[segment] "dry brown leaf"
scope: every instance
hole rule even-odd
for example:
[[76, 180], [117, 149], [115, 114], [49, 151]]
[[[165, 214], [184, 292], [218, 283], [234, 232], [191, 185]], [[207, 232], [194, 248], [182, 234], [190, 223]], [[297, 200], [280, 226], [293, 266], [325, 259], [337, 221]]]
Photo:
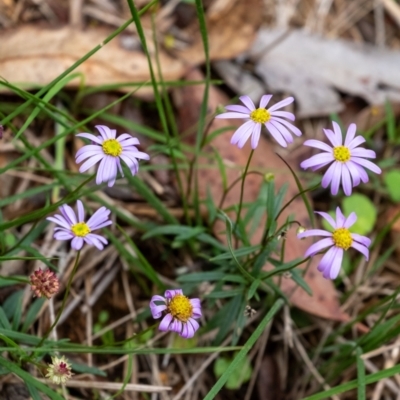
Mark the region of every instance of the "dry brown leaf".
[[261, 29], [258, 33], [250, 53], [256, 64], [255, 70], [261, 76], [272, 91], [286, 91], [292, 93], [296, 98], [299, 109], [297, 115], [304, 117], [314, 117], [340, 111], [343, 107], [338, 91], [361, 97], [371, 104], [382, 104], [388, 99], [394, 101], [400, 101], [400, 52], [379, 48], [375, 46], [336, 39], [329, 39], [310, 34], [302, 30], [283, 31], [276, 29]]
[[[98, 28], [91, 28], [81, 32], [66, 26], [60, 29], [48, 29], [36, 26], [25, 26], [2, 33], [2, 44], [0, 48], [0, 69], [2, 78], [14, 84], [24, 84], [24, 87], [35, 85], [45, 85], [61, 74], [75, 62], [99, 44], [112, 32], [108, 29]], [[89, 86], [112, 84], [119, 84], [125, 82], [147, 82], [149, 78], [147, 59], [141, 51], [125, 50], [121, 45], [117, 37], [78, 67], [76, 71], [84, 74], [84, 85]], [[183, 63], [160, 51], [160, 62], [165, 80], [176, 80], [185, 72], [186, 68]], [[152, 90], [149, 86], [141, 89], [141, 95], [151, 94]], [[77, 77], [67, 85], [77, 87], [81, 81]], [[131, 87], [124, 90], [132, 90]]]
[[[102, 42], [113, 31], [105, 28], [89, 28], [83, 31], [67, 26], [57, 29], [44, 28], [36, 25], [29, 25], [2, 32], [2, 40], [0, 48], [0, 76], [8, 82], [28, 88], [47, 84], [61, 74], [75, 62]], [[229, 13], [211, 8], [207, 23], [211, 59], [232, 58], [247, 50], [251, 45], [256, 30], [261, 21], [261, 14], [259, 10], [262, 5], [261, 0], [236, 0], [236, 2], [226, 3], [224, 7], [229, 6]], [[141, 50], [130, 50], [123, 47], [124, 39], [133, 37], [119, 36], [110, 42], [82, 64], [75, 70], [82, 73], [84, 77], [83, 83], [87, 86], [107, 85], [150, 81], [150, 77], [147, 59]], [[191, 45], [182, 51], [168, 52], [160, 45], [159, 50], [159, 57], [163, 77], [166, 81], [180, 79], [187, 71], [188, 67], [204, 62], [204, 50], [196, 20], [190, 29]], [[147, 85], [134, 94], [147, 97], [152, 95], [152, 88]], [[77, 77], [66, 86], [77, 87], [82, 81]], [[133, 87], [123, 87], [118, 90], [130, 91]]]
[[[210, 58], [214, 60], [231, 59], [248, 50], [254, 39], [255, 33], [262, 21], [262, 12], [263, 2], [260, 0], [236, 0], [229, 2], [224, 2], [223, 7], [217, 11], [211, 6], [210, 15], [206, 20]], [[195, 38], [193, 44], [184, 51], [176, 53], [179, 58], [184, 60], [191, 65], [196, 65], [204, 62], [204, 51], [197, 23], [189, 27], [187, 34]]]
[[[349, 316], [341, 311], [336, 291], [331, 281], [323, 278], [316, 268], [318, 261], [318, 257], [314, 257], [305, 278], [313, 293], [312, 297], [296, 285], [293, 280], [283, 278], [281, 287], [285, 294], [289, 296], [291, 302], [297, 307], [314, 315], [337, 321], [349, 321]], [[284, 203], [299, 192], [294, 180], [281, 160], [273, 151], [273, 144], [262, 137], [252, 159], [251, 169], [261, 169], [265, 171], [273, 171], [275, 175], [275, 182], [277, 189], [287, 182], [288, 188]], [[226, 162], [227, 168], [228, 184], [239, 176], [239, 169], [229, 168], [228, 164], [239, 166], [242, 171], [250, 155], [250, 146], [246, 145], [242, 150], [229, 144], [232, 132], [226, 132], [213, 139], [212, 146]], [[203, 88], [198, 86], [180, 88], [176, 96], [180, 113], [181, 129], [185, 130], [198, 121], [198, 112], [202, 100]], [[199, 197], [205, 199], [208, 189], [213, 197], [214, 201], [218, 204], [222, 195], [222, 182], [218, 167], [214, 163], [215, 169], [210, 168], [213, 157], [212, 149], [207, 149], [210, 153], [210, 159], [200, 161], [200, 165], [206, 163], [209, 168], [199, 170]], [[289, 261], [303, 256], [311, 242], [297, 240], [292, 228], [287, 234], [285, 261]], [[294, 201], [289, 208], [281, 217], [280, 222], [284, 222], [288, 214], [294, 214], [297, 220], [304, 226], [309, 227], [308, 213], [301, 199]], [[256, 199], [262, 180], [259, 175], [249, 175], [246, 179], [244, 194], [244, 202], [250, 202]], [[220, 104], [225, 104], [229, 101], [222, 92], [215, 88], [211, 88], [208, 107], [212, 111]], [[224, 204], [224, 208], [238, 203], [240, 192], [240, 185], [236, 185], [229, 193]], [[212, 124], [211, 131], [233, 125], [232, 120], [215, 119]], [[262, 221], [258, 230], [252, 237], [252, 244], [260, 243], [263, 230]], [[202, 75], [197, 71], [192, 71], [186, 79], [202, 79]], [[226, 229], [220, 224], [215, 230], [221, 241], [225, 241], [225, 236], [217, 233]]]

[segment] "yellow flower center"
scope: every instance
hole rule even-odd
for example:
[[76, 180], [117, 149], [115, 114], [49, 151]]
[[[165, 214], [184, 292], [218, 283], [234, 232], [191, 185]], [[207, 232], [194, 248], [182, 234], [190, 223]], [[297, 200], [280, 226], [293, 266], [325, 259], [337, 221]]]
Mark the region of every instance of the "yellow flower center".
[[90, 233], [90, 229], [86, 223], [84, 222], [79, 222], [73, 225], [72, 224], [71, 230], [74, 234], [76, 236], [80, 237], [84, 237], [88, 234]]
[[168, 310], [174, 318], [178, 319], [182, 322], [187, 322], [192, 315], [193, 311], [193, 307], [188, 298], [184, 295], [178, 294], [171, 299], [168, 306]]
[[271, 117], [269, 111], [263, 108], [259, 108], [251, 112], [250, 117], [254, 122], [263, 124], [269, 121]]
[[333, 240], [336, 246], [346, 250], [350, 247], [353, 241], [351, 234], [348, 229], [344, 228], [337, 228], [333, 233]]
[[343, 163], [349, 161], [351, 157], [351, 155], [350, 151], [347, 147], [343, 146], [338, 146], [333, 148], [333, 155], [336, 161], [343, 162]]
[[115, 139], [107, 139], [102, 143], [102, 147], [103, 151], [106, 155], [112, 155], [110, 156], [118, 157], [122, 152], [122, 147], [120, 143]]

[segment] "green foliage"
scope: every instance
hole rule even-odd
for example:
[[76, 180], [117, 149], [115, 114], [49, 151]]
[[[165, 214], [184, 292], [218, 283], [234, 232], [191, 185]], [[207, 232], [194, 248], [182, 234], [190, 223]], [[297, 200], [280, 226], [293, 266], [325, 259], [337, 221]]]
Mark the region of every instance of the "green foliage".
[[[252, 367], [249, 361], [248, 357], [244, 357], [237, 365], [228, 379], [225, 385], [227, 389], [239, 389], [242, 385], [244, 383], [248, 382], [251, 376], [252, 372]], [[219, 357], [214, 364], [214, 373], [217, 378], [220, 378], [232, 362], [235, 357], [231, 358]]]
[[355, 193], [350, 196], [343, 199], [343, 213], [347, 216], [352, 212], [356, 212], [357, 216], [357, 220], [353, 226], [351, 227], [351, 231], [357, 233], [361, 235], [365, 235], [369, 234], [372, 230], [376, 222], [377, 214], [376, 206], [374, 204], [367, 196], [361, 194]]
[[392, 201], [396, 202], [400, 202], [400, 169], [392, 169], [384, 174], [383, 177], [387, 190]]

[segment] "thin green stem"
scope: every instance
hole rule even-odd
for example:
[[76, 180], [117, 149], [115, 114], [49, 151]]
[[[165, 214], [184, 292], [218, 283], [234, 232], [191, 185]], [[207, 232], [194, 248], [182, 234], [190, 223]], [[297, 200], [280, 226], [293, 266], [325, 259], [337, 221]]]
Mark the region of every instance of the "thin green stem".
[[150, 54], [148, 50], [146, 37], [140, 20], [140, 14], [132, 0], [128, 0], [128, 4], [131, 12], [132, 18], [135, 24], [140, 41], [147, 59], [155, 99], [160, 119], [160, 121], [167, 138], [167, 142], [173, 167], [179, 190], [183, 202], [185, 217], [188, 223], [190, 221], [186, 199], [184, 197], [183, 185], [181, 179], [176, 159], [174, 153], [170, 144], [171, 140], [171, 135], [161, 97], [158, 89], [158, 85], [154, 71]]
[[[243, 202], [244, 190], [245, 179], [247, 175], [247, 173], [252, 157], [254, 153], [254, 149], [252, 149], [251, 154], [250, 152], [249, 158], [245, 167], [244, 174], [243, 172], [242, 179], [240, 195], [240, 198], [237, 215], [237, 220], [236, 220], [234, 232], [239, 224], [241, 219], [241, 214]], [[238, 241], [238, 236], [235, 236], [235, 246], [237, 249]]]

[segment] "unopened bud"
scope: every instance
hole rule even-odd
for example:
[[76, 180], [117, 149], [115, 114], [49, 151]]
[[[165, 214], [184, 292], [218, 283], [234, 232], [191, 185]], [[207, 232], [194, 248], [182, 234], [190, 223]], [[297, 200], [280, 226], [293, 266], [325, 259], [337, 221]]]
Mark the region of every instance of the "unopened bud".
[[264, 176], [264, 180], [267, 182], [271, 182], [275, 179], [275, 175], [272, 173], [266, 173]]
[[[296, 232], [297, 236], [305, 232], [306, 230], [307, 229], [301, 226], [300, 226], [298, 227]], [[302, 239], [304, 239], [303, 237]]]
[[226, 110], [224, 106], [220, 104], [216, 107], [216, 115], [221, 114], [226, 112]]

